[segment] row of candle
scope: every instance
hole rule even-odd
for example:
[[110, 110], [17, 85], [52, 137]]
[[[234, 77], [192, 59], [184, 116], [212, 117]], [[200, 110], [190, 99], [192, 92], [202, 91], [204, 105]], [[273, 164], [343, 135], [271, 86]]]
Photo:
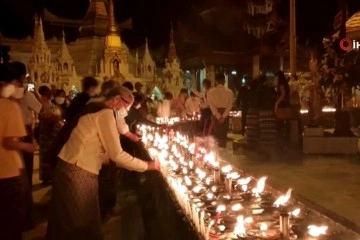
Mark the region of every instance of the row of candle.
[[[254, 179], [228, 165], [219, 161], [216, 152], [211, 149], [206, 149], [196, 142], [190, 142], [188, 138], [182, 134], [146, 126], [140, 126], [139, 129], [143, 137], [143, 141], [148, 149], [151, 156], [158, 159], [161, 164], [161, 172], [174, 194], [178, 203], [188, 217], [193, 223], [196, 230], [207, 240], [212, 239], [277, 239], [281, 236], [287, 238], [296, 237], [289, 229], [301, 219], [299, 208], [293, 210], [289, 202], [291, 195], [291, 188], [284, 194], [275, 199], [270, 191], [266, 191], [266, 177], [260, 178], [254, 185]], [[327, 226], [309, 225], [307, 235], [315, 238], [326, 235]], [[279, 229], [275, 226], [280, 225]]]

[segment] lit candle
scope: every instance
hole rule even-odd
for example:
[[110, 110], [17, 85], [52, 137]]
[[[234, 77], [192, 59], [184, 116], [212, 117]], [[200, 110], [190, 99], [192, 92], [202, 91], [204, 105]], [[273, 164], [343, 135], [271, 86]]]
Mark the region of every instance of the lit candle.
[[220, 217], [221, 213], [222, 212], [226, 210], [226, 206], [224, 205], [219, 205], [216, 210], [217, 214], [216, 213], [216, 218], [215, 223], [219, 224]]
[[205, 236], [206, 240], [209, 240], [209, 236], [211, 228], [214, 224], [214, 221], [211, 220], [209, 223], [209, 224], [206, 230]]

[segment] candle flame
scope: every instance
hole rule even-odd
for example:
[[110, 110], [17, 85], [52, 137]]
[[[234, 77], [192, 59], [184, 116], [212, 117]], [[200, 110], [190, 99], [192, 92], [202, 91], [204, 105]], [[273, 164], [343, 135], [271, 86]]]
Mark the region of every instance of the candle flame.
[[214, 198], [214, 194], [212, 193], [207, 193], [206, 197], [208, 197], [206, 198], [210, 200]]
[[201, 191], [202, 187], [198, 185], [197, 187], [196, 185], [193, 189], [193, 192], [198, 193]]
[[258, 193], [262, 193], [263, 192], [265, 188], [265, 184], [267, 179], [267, 177], [262, 177], [262, 179], [261, 177], [257, 183], [257, 187], [256, 188], [258, 192]]
[[285, 195], [280, 196], [274, 203], [275, 206], [278, 207], [281, 205], [283, 205], [287, 203], [291, 196], [292, 190], [293, 189], [288, 189], [288, 190]]
[[234, 180], [239, 178], [240, 176], [241, 175], [237, 172], [233, 172], [228, 174], [227, 173], [227, 178], [230, 179]]
[[231, 209], [233, 211], [239, 211], [244, 208], [242, 206], [239, 202], [238, 204], [234, 204]]
[[268, 227], [266, 223], [261, 223], [260, 228], [261, 231], [267, 231]]
[[234, 229], [234, 234], [237, 235], [245, 235], [246, 233], [246, 231], [244, 222], [244, 218], [241, 214], [241, 216], [237, 217], [237, 222]]
[[222, 167], [221, 171], [224, 173], [228, 173], [232, 170], [232, 166], [231, 165], [227, 165], [227, 166]]
[[216, 210], [216, 212], [220, 213], [221, 212], [225, 211], [226, 210], [226, 206], [224, 205], [219, 205]]
[[244, 219], [245, 223], [249, 223], [248, 224], [253, 222], [253, 218], [251, 217], [247, 217], [246, 219], [245, 217], [245, 221]]
[[308, 228], [309, 235], [313, 237], [318, 237], [322, 235], [325, 235], [327, 230], [328, 230], [328, 226], [323, 226], [309, 225]]
[[251, 177], [246, 177], [248, 178], [240, 178], [237, 182], [238, 184], [243, 185], [248, 185], [250, 183], [251, 179]]
[[300, 214], [301, 209], [300, 211], [300, 208], [298, 208], [294, 210], [291, 212], [291, 216], [292, 214], [295, 218], [296, 217]]

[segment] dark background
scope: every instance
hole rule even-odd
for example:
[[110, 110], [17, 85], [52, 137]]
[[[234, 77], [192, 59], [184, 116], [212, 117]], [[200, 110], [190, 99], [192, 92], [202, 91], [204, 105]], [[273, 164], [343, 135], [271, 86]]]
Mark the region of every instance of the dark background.
[[[201, 0], [114, 0], [117, 21], [121, 21], [131, 17], [133, 18], [133, 30], [122, 33], [123, 37], [130, 47], [135, 47], [143, 43], [145, 36], [148, 36], [151, 47], [157, 47], [168, 43], [168, 37], [170, 22], [174, 21], [187, 13], [192, 5]], [[35, 12], [40, 12], [45, 7], [58, 16], [75, 19], [81, 19], [85, 14], [90, 0], [0, 0], [0, 31], [4, 36], [19, 38], [27, 36], [32, 34], [34, 22], [33, 20]], [[338, 11], [338, 0], [297, 0], [297, 33], [299, 41], [303, 43], [319, 43], [322, 37], [333, 33], [333, 20], [334, 16]], [[289, 0], [280, 0], [279, 9], [279, 13], [282, 18], [288, 19]], [[348, 7], [350, 15], [360, 9], [360, 0], [347, 0]], [[76, 37], [70, 35], [70, 39]]]

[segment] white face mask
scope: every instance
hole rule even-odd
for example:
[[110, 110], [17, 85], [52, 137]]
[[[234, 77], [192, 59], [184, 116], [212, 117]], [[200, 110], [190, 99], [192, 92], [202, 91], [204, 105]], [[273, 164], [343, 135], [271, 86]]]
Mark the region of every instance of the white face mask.
[[1, 90], [1, 93], [0, 94], [2, 98], [9, 98], [15, 91], [15, 86], [11, 84], [6, 84], [8, 85], [3, 86]]
[[20, 99], [23, 98], [24, 94], [24, 88], [22, 87], [20, 88], [15, 88], [15, 90], [13, 94], [11, 94], [11, 98], [12, 97], [16, 99]]
[[117, 116], [123, 118], [125, 118], [128, 114], [127, 110], [123, 107], [121, 107], [117, 112]]
[[63, 97], [55, 97], [55, 102], [59, 105], [60, 105], [64, 104], [65, 100], [65, 98]]

